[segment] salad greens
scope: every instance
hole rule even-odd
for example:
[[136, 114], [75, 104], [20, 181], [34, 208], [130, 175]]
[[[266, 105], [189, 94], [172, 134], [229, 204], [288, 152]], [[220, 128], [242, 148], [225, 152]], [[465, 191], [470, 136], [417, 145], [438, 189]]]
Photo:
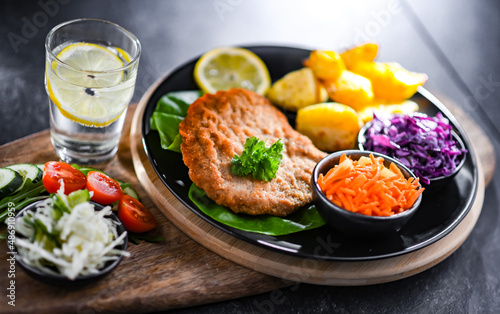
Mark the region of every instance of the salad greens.
[[[0, 199], [0, 222], [4, 222], [8, 215], [9, 209], [9, 204], [15, 204], [16, 210], [17, 211], [34, 202], [40, 200], [47, 198], [48, 194], [41, 180], [34, 182], [29, 178], [25, 178], [21, 189], [4, 198]], [[140, 200], [137, 192], [132, 188], [130, 183], [117, 180], [121, 187], [124, 193]], [[81, 167], [73, 163], [72, 166], [81, 171], [85, 175], [87, 175], [89, 171], [103, 171], [89, 167]]]
[[158, 131], [162, 148], [180, 153], [180, 145], [182, 141], [182, 138], [179, 133], [179, 124], [185, 117], [190, 104], [204, 94], [200, 91], [179, 91], [177, 92], [170, 92], [161, 97], [157, 103], [157, 106], [150, 119], [151, 130]]
[[4, 222], [8, 215], [9, 209], [8, 210], [9, 204], [16, 204], [16, 211], [36, 201], [43, 199], [47, 197], [46, 191], [41, 180], [35, 183], [33, 183], [31, 179], [27, 178], [24, 184], [20, 190], [0, 200], [0, 222]]
[[[0, 223], [3, 222], [12, 214], [13, 206], [15, 206], [14, 211], [16, 212], [34, 202], [41, 200], [49, 199], [54, 208], [51, 210], [52, 218], [59, 219], [65, 213], [69, 213], [71, 208], [83, 202], [88, 202], [90, 199], [89, 191], [85, 189], [76, 191], [63, 198], [57, 194], [50, 195], [45, 188], [42, 181], [44, 165], [42, 164], [37, 165], [27, 164], [17, 164], [6, 167], [14, 170], [6, 169], [9, 171], [27, 172], [22, 174], [23, 179], [21, 185], [7, 196], [0, 199]], [[163, 242], [164, 240], [161, 236], [139, 234], [131, 234], [131, 242], [137, 243], [141, 240], [149, 242]], [[124, 194], [132, 197], [140, 201], [138, 193], [133, 189], [129, 183], [115, 179], [119, 184]], [[96, 171], [106, 174], [102, 171], [94, 168], [72, 164], [72, 166], [87, 176], [90, 171]], [[32, 225], [42, 231], [47, 229], [44, 225], [40, 225], [38, 221], [34, 221]], [[118, 201], [112, 204], [112, 210], [118, 210]], [[0, 240], [5, 240], [7, 235], [4, 231], [0, 235]]]
[[232, 159], [232, 166], [231, 171], [238, 176], [244, 176], [250, 174], [252, 174], [255, 179], [269, 181], [276, 177], [278, 169], [283, 157], [282, 153], [283, 147], [283, 143], [280, 139], [268, 148], [265, 145], [265, 141], [261, 141], [257, 137], [253, 136], [247, 139], [244, 145], [244, 150], [240, 156], [235, 155]]
[[314, 205], [302, 208], [285, 218], [267, 215], [254, 216], [242, 214], [236, 214], [228, 208], [217, 204], [207, 196], [203, 190], [194, 184], [192, 184], [189, 190], [189, 197], [194, 204], [205, 214], [215, 220], [229, 226], [245, 231], [274, 236], [279, 236], [316, 228], [323, 226], [326, 222], [320, 215]]

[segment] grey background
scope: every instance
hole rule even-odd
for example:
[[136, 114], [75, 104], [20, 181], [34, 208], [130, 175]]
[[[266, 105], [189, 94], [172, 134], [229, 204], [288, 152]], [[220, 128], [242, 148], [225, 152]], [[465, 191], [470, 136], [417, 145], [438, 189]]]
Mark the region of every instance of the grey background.
[[[468, 1], [464, 0], [420, 1], [266, 1], [262, 0], [166, 1], [84, 1], [70, 0], [10, 1], [0, 2], [0, 145], [49, 127], [47, 97], [43, 88], [44, 40], [50, 29], [63, 21], [84, 17], [100, 18], [115, 22], [132, 31], [140, 40], [143, 46], [134, 101], [138, 101], [150, 85], [170, 70], [212, 48], [219, 46], [264, 44], [339, 50], [368, 40], [377, 41], [381, 47], [379, 61], [397, 61], [411, 70], [425, 72], [430, 77], [426, 87], [439, 97], [456, 103], [481, 125], [495, 146], [498, 159], [500, 110], [498, 104], [500, 93], [500, 2], [495, 0]], [[177, 313], [273, 313], [407, 313], [496, 313], [500, 307], [500, 238], [498, 196], [499, 192], [498, 166], [493, 180], [487, 188], [482, 214], [469, 238], [454, 254], [433, 268], [412, 277], [391, 283], [364, 287], [328, 287], [303, 284], [264, 294], [213, 304], [178, 310]]]

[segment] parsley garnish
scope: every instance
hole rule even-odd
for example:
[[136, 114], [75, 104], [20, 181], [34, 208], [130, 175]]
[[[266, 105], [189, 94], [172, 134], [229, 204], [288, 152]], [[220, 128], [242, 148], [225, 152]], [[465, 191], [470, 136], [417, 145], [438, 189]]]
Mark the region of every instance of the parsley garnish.
[[266, 141], [260, 141], [257, 137], [253, 136], [247, 139], [244, 145], [244, 150], [240, 156], [235, 155], [232, 159], [232, 166], [231, 171], [238, 176], [244, 176], [250, 174], [252, 174], [255, 179], [269, 181], [276, 177], [277, 172], [283, 157], [282, 155], [283, 145], [281, 138], [267, 149], [265, 145]]

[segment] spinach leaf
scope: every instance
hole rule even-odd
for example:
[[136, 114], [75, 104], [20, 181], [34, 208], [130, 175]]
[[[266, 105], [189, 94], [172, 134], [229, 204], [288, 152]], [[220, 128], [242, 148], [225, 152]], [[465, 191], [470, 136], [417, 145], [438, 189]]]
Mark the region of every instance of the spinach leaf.
[[326, 222], [320, 215], [314, 205], [306, 206], [300, 209], [296, 212], [284, 218], [267, 215], [254, 216], [242, 214], [237, 214], [228, 208], [217, 204], [207, 196], [205, 192], [193, 183], [190, 188], [188, 195], [192, 202], [204, 213], [215, 220], [229, 226], [240, 230], [268, 235], [275, 236], [284, 235], [306, 230], [317, 228], [323, 226]]
[[187, 114], [187, 111], [191, 103], [204, 94], [200, 91], [178, 91], [168, 93], [162, 96], [157, 103], [155, 110], [150, 119], [151, 130], [158, 131], [160, 137], [161, 145], [163, 149], [175, 151], [180, 153], [180, 145], [182, 141], [178, 128], [179, 124]]
[[160, 112], [154, 112], [151, 118], [160, 136], [161, 145], [163, 149], [175, 151], [180, 153], [180, 145], [181, 141], [177, 140], [178, 135], [180, 138], [179, 131], [179, 124], [183, 119], [183, 117], [166, 113]]
[[203, 93], [200, 91], [179, 91], [177, 92], [171, 92], [167, 94], [163, 95], [157, 103], [157, 106], [155, 111], [167, 113], [185, 117], [190, 104], [194, 102], [197, 98], [201, 97]]

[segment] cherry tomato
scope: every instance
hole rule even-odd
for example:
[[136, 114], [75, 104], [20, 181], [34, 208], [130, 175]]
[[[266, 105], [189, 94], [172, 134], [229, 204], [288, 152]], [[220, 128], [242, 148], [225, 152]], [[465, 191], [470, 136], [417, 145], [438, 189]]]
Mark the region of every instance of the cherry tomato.
[[60, 180], [62, 179], [64, 183], [64, 194], [68, 195], [69, 194], [74, 191], [79, 190], [84, 188], [86, 183], [86, 178], [84, 174], [75, 168], [68, 164], [63, 162], [58, 162], [53, 161], [47, 162], [44, 166], [43, 177], [42, 181], [45, 188], [49, 193], [56, 193], [59, 189], [61, 185]]
[[103, 205], [110, 204], [117, 201], [122, 197], [123, 193], [119, 183], [110, 177], [103, 173], [98, 171], [89, 171], [87, 175], [87, 181], [85, 187], [88, 190], [93, 192], [92, 200]]
[[133, 232], [140, 233], [144, 232], [149, 231], [156, 227], [157, 223], [154, 217], [150, 212], [144, 205], [134, 198], [128, 195], [123, 195], [119, 201], [118, 212], [118, 216], [121, 221], [124, 225], [127, 230]]

